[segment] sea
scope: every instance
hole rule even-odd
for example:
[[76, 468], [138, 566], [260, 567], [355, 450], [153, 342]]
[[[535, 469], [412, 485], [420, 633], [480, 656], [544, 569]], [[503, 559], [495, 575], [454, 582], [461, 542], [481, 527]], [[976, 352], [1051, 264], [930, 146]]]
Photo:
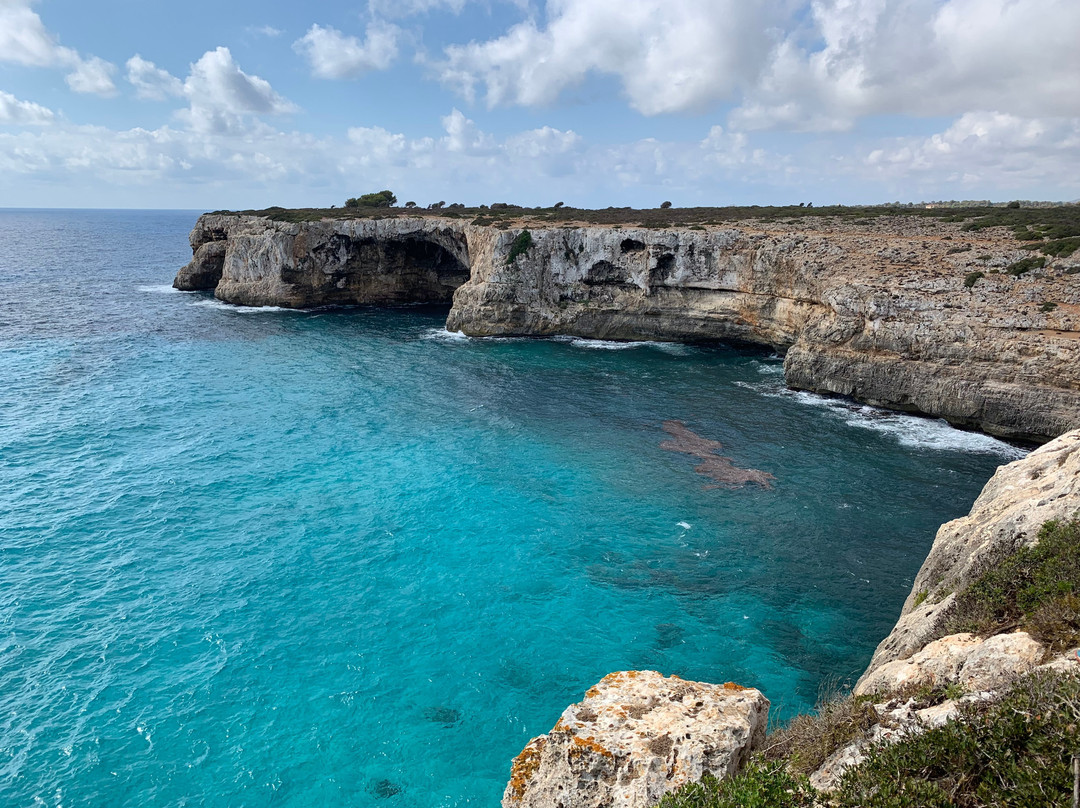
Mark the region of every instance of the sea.
[[[784, 389], [781, 357], [746, 347], [561, 339], [473, 339], [445, 330], [446, 308], [295, 310], [236, 307], [169, 285], [190, 254], [187, 236], [197, 211], [1, 210], [0, 243], [0, 806], [360, 806], [426, 808], [498, 805], [514, 756], [609, 671], [640, 669], [762, 688], [777, 723], [813, 708], [819, 697], [852, 684], [894, 622], [939, 524], [964, 514], [997, 466], [1022, 456], [1025, 450], [939, 422]], [[735, 467], [769, 472], [772, 484], [726, 488], [694, 471], [701, 459], [662, 448], [669, 420], [721, 445]]]

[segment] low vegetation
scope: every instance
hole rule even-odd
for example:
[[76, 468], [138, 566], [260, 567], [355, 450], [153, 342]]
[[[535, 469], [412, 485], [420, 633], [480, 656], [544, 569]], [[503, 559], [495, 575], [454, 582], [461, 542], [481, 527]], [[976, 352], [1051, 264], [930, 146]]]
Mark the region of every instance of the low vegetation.
[[1031, 270], [1044, 267], [1046, 262], [1045, 258], [1039, 257], [1028, 257], [1015, 262], [1009, 265], [1006, 269], [1007, 273], [1016, 277], [1021, 276]]
[[984, 273], [980, 271], [974, 271], [967, 274], [964, 281], [964, 286], [970, 289], [981, 279], [985, 277]]
[[957, 595], [954, 611], [943, 632], [948, 634], [966, 631], [982, 635], [990, 635], [1017, 628], [1027, 631], [1051, 650], [1063, 650], [1080, 643], [1080, 519], [1066, 522], [1050, 521], [1041, 527], [1036, 546], [1023, 548], [1002, 558], [988, 559], [985, 571]]
[[529, 230], [523, 230], [514, 240], [511, 244], [507, 259], [507, 265], [513, 264], [516, 259], [527, 252], [532, 245], [532, 237]]
[[617, 225], [656, 228], [683, 226], [706, 226], [750, 220], [794, 224], [806, 221], [829, 219], [872, 230], [878, 218], [900, 216], [961, 223], [964, 230], [977, 231], [993, 227], [1009, 228], [1018, 238], [1033, 241], [1028, 246], [1049, 255], [1064, 256], [1067, 245], [1056, 244], [1063, 239], [1080, 239], [1080, 205], [1033, 206], [1029, 203], [1018, 209], [984, 203], [938, 204], [932, 207], [899, 204], [868, 206], [815, 206], [804, 203], [784, 206], [750, 206], [634, 209], [629, 207], [611, 207], [593, 210], [573, 208], [560, 203], [549, 207], [525, 207], [505, 202], [496, 202], [489, 205], [456, 207], [448, 211], [444, 202], [406, 207], [359, 205], [360, 200], [392, 192], [383, 191], [358, 197], [356, 207], [286, 209], [279, 207], [235, 212], [250, 215], [263, 215], [274, 220], [296, 222], [340, 219], [405, 216], [416, 217], [457, 215], [471, 220], [481, 217], [494, 223], [528, 221], [554, 224], [584, 223], [613, 226]]
[[663, 798], [656, 808], [811, 808], [817, 805], [818, 793], [811, 788], [807, 779], [789, 772], [782, 764], [755, 759], [750, 762], [744, 770], [734, 777], [720, 780], [708, 775], [699, 782], [689, 784]]
[[895, 744], [874, 749], [863, 763], [847, 771], [831, 804], [839, 808], [878, 806], [886, 808], [946, 808], [951, 806], [1008, 808], [1070, 806], [1073, 778], [1070, 771], [1071, 755], [1077, 748], [1080, 713], [1080, 677], [1046, 672], [1023, 678], [998, 702], [965, 704], [958, 719]]
[[807, 776], [818, 769], [832, 753], [861, 737], [880, 719], [870, 699], [847, 696], [827, 698], [819, 702], [815, 714], [797, 716], [784, 727], [771, 734], [761, 756], [771, 762], [785, 762], [791, 771]]
[[1071, 758], [1080, 741], [1080, 675], [1042, 671], [1019, 679], [998, 701], [963, 703], [958, 719], [894, 743], [871, 747], [864, 761], [846, 771], [834, 792], [825, 795], [812, 787], [806, 777], [779, 761], [758, 753], [738, 775], [722, 780], [707, 777], [665, 796], [658, 808], [950, 808], [1029, 808], [1033, 806], [1065, 808], [1071, 804], [1072, 787]]

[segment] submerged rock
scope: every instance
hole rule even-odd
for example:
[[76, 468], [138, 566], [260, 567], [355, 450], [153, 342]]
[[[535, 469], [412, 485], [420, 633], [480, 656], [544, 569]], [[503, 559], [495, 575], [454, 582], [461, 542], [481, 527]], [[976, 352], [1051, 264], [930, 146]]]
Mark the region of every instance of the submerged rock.
[[515, 760], [502, 802], [503, 808], [650, 808], [667, 792], [709, 773], [720, 778], [734, 773], [764, 737], [770, 703], [760, 692], [730, 683], [722, 685], [693, 682], [651, 671], [628, 671], [610, 674], [587, 692], [585, 700], [566, 709], [550, 733], [532, 740]]
[[694, 470], [699, 474], [706, 476], [716, 481], [719, 485], [710, 485], [705, 488], [738, 488], [752, 482], [766, 489], [771, 488], [771, 481], [776, 479], [771, 473], [756, 470], [736, 467], [731, 459], [717, 454], [724, 446], [718, 441], [707, 439], [691, 431], [680, 421], [670, 420], [663, 423], [663, 430], [671, 435], [671, 439], [661, 443], [659, 448], [691, 455], [703, 461]]

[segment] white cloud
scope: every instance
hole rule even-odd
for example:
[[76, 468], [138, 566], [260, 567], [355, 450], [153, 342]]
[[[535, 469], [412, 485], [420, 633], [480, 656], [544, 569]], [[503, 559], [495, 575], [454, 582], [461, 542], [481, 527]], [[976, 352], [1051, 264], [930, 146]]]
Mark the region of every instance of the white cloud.
[[285, 32], [282, 30], [269, 25], [263, 25], [261, 26], [249, 26], [246, 30], [250, 33], [268, 38], [275, 38], [280, 36]]
[[955, 183], [991, 188], [1016, 189], [1050, 184], [1080, 163], [1080, 118], [1027, 119], [1001, 112], [972, 112], [962, 116], [945, 131], [926, 138], [900, 138], [873, 150], [865, 157], [863, 163], [870, 176], [883, 180], [912, 179], [925, 185], [927, 181]]
[[363, 43], [354, 36], [348, 36], [333, 28], [313, 25], [306, 35], [294, 43], [293, 48], [309, 62], [314, 76], [327, 79], [355, 78], [370, 71], [387, 69], [398, 55], [397, 41], [401, 31], [396, 26], [379, 22], [374, 22], [368, 25]]
[[220, 47], [212, 51], [207, 51], [198, 61], [191, 65], [191, 71], [183, 85], [183, 91], [189, 102], [189, 108], [178, 114], [193, 129], [202, 132], [224, 133], [244, 131], [246, 116], [287, 114], [297, 111], [296, 106], [276, 92], [266, 80], [244, 73], [234, 60], [228, 48]]
[[591, 71], [619, 76], [631, 106], [647, 115], [701, 108], [731, 95], [746, 76], [763, 64], [771, 47], [770, 27], [778, 21], [777, 10], [786, 5], [783, 1], [773, 7], [736, 0], [552, 0], [548, 4], [548, 23], [540, 28], [532, 20], [518, 24], [496, 40], [446, 48], [446, 60], [436, 67], [442, 81], [472, 99], [481, 84], [489, 107], [502, 104], [543, 105], [553, 103], [564, 89], [580, 83]]
[[89, 59], [79, 61], [72, 72], [65, 77], [66, 84], [75, 92], [108, 96], [114, 95], [116, 91], [115, 85], [112, 80], [112, 76], [116, 71], [116, 66], [96, 56]]
[[33, 102], [19, 100], [14, 96], [0, 90], [0, 124], [17, 125], [44, 125], [52, 123], [55, 119], [55, 113], [51, 110]]
[[444, 60], [432, 66], [441, 81], [471, 101], [480, 96], [490, 105], [547, 106], [592, 73], [616, 76], [631, 106], [646, 115], [699, 110], [730, 101], [740, 105], [729, 121], [737, 128], [842, 131], [864, 116], [886, 114], [952, 117], [976, 109], [994, 109], [1027, 117], [1080, 114], [1080, 3], [1075, 0], [779, 0], [767, 4], [736, 0], [549, 0], [543, 22], [528, 18], [494, 39], [447, 47]]
[[369, 10], [373, 15], [382, 16], [394, 16], [401, 17], [427, 13], [433, 10], [440, 10], [444, 9], [459, 15], [471, 0], [369, 0]]
[[464, 154], [479, 155], [491, 154], [495, 149], [494, 138], [480, 130], [475, 123], [455, 108], [451, 113], [440, 120], [447, 134], [443, 141], [447, 150]]
[[78, 58], [77, 52], [61, 47], [47, 30], [39, 16], [30, 8], [31, 0], [0, 0], [0, 60], [25, 65], [43, 67], [70, 64]]
[[881, 114], [902, 114], [924, 116], [956, 115], [979, 109], [994, 109], [1025, 116], [1080, 114], [1080, 48], [1080, 3], [1071, 0], [813, 0], [812, 7], [814, 32], [823, 44], [813, 49], [804, 45], [802, 32], [792, 32], [774, 52], [769, 66], [731, 121], [745, 129], [778, 128], [837, 130], [850, 127], [858, 117]]
[[45, 27], [41, 19], [30, 7], [33, 0], [0, 0], [0, 62], [7, 62], [36, 67], [59, 67], [72, 70], [65, 78], [69, 86], [75, 92], [107, 96], [115, 94], [115, 86], [110, 78], [116, 67], [95, 56], [83, 59], [76, 50], [60, 45]]
[[127, 79], [136, 89], [136, 95], [140, 98], [151, 100], [163, 100], [171, 96], [178, 97], [184, 94], [183, 82], [165, 70], [157, 67], [154, 63], [144, 59], [137, 53], [126, 62]]

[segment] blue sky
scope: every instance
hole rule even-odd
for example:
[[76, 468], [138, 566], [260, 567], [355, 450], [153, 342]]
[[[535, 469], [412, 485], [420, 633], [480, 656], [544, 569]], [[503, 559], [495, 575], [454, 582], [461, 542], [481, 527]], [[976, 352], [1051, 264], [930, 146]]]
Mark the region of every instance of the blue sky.
[[344, 0], [307, 4], [244, 0], [167, 3], [160, 0], [0, 0], [0, 206], [238, 208], [284, 205], [327, 206], [367, 191], [391, 187], [402, 201], [640, 206], [718, 204], [846, 203], [981, 198], [1075, 200], [1080, 196], [1080, 8], [1078, 0]]

